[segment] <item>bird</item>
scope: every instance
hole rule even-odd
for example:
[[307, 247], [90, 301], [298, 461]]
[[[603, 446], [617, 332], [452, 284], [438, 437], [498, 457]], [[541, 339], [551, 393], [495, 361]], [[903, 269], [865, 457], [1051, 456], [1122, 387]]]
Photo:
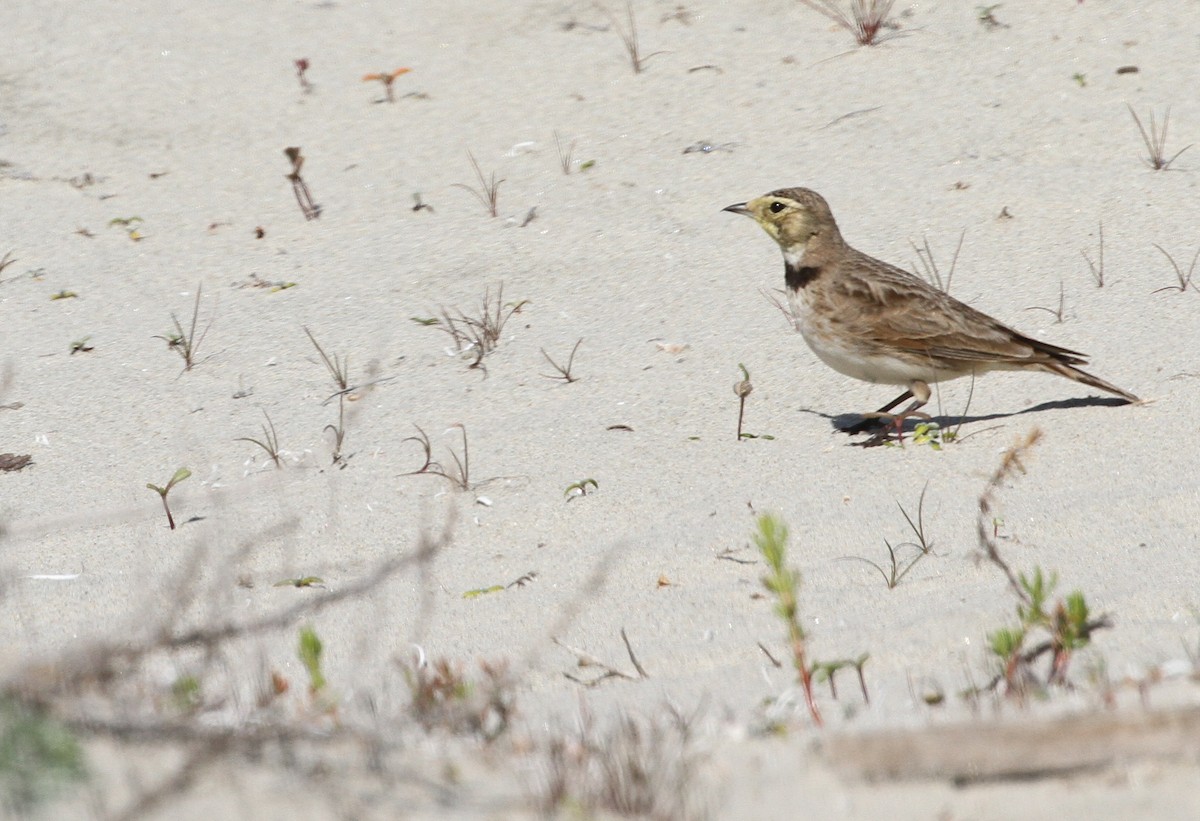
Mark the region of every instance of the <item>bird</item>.
[[[859, 251], [845, 242], [826, 199], [809, 188], [782, 188], [722, 210], [751, 217], [780, 245], [785, 263], [785, 285], [790, 315], [808, 345], [821, 361], [842, 374], [871, 383], [904, 386], [905, 392], [873, 413], [863, 414], [864, 422], [846, 429], [853, 434], [894, 425], [898, 436], [907, 417], [930, 418], [919, 410], [931, 399], [930, 384], [1000, 370], [1030, 370], [1057, 374], [1137, 404], [1139, 397], [1077, 367], [1087, 364], [1087, 355], [1026, 336], [900, 268]], [[908, 399], [914, 400], [902, 412], [891, 412]]]

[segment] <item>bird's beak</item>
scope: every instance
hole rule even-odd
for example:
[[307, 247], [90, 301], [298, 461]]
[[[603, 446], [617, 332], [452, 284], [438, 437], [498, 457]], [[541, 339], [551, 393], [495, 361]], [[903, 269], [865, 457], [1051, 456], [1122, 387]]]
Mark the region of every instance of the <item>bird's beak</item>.
[[751, 211], [746, 206], [746, 202], [731, 205], [721, 210], [725, 211], [748, 216], [753, 216]]

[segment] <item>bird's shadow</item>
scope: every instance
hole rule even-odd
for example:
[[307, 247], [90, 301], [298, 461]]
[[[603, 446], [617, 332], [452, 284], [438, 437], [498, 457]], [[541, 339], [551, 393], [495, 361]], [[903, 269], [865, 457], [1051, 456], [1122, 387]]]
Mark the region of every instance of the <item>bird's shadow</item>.
[[[904, 420], [903, 432], [911, 433], [918, 424], [927, 424], [931, 420], [943, 429], [1018, 417], [1023, 415], [1048, 411], [1092, 407], [1113, 407], [1131, 404], [1128, 400], [1118, 397], [1096, 397], [1095, 396], [1045, 402], [1025, 409], [1013, 412], [963, 416], [945, 415], [932, 416], [930, 420], [911, 418]], [[875, 434], [886, 428], [894, 429], [890, 424], [881, 420], [873, 420], [860, 413], [847, 413], [832, 415], [809, 408], [801, 408], [800, 412], [818, 416], [828, 420], [835, 432], [851, 435], [870, 433]], [[850, 444], [882, 444], [883, 440], [875, 441], [876, 435], [870, 441]], [[869, 424], [878, 421], [878, 424]]]

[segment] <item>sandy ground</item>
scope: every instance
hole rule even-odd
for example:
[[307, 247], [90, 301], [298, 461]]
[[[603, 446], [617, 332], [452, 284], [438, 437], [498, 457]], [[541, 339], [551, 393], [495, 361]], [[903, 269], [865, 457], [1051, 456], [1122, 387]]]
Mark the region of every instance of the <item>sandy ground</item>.
[[[568, 726], [584, 701], [596, 717], [700, 709], [714, 816], [728, 818], [858, 817], [978, 818], [1197, 816], [1195, 750], [1179, 742], [1132, 750], [1102, 732], [1093, 743], [1119, 752], [1070, 776], [954, 786], [951, 771], [882, 780], [828, 751], [827, 740], [970, 723], [982, 739], [1006, 724], [1100, 714], [1110, 688], [1134, 737], [1159, 710], [1187, 717], [1200, 698], [1190, 683], [1146, 684], [1189, 674], [1199, 634], [1196, 422], [1198, 290], [1179, 291], [1163, 246], [1186, 272], [1196, 250], [1197, 156], [1186, 151], [1166, 173], [1150, 170], [1127, 102], [1144, 118], [1171, 105], [1168, 156], [1192, 141], [1200, 128], [1195, 25], [1127, 1], [1004, 3], [985, 27], [973, 2], [896, 3], [900, 36], [868, 49], [798, 2], [637, 2], [644, 72], [634, 74], [609, 17], [586, 2], [128, 3], [13, 3], [0, 7], [0, 252], [16, 260], [0, 273], [0, 451], [32, 455], [33, 465], [1, 476], [4, 675], [90, 642], [134, 640], [171, 613], [186, 582], [202, 592], [180, 623], [244, 623], [323, 593], [273, 584], [312, 574], [344, 590], [452, 519], [453, 542], [428, 565], [283, 629], [245, 639], [227, 658], [224, 680], [245, 688], [260, 664], [302, 682], [294, 631], [311, 623], [326, 645], [326, 673], [348, 717], [407, 697], [396, 658], [508, 659], [516, 678], [521, 738]], [[1034, 336], [1093, 355], [1092, 371], [1154, 402], [1118, 408], [1070, 381], [1022, 373], [987, 378], [939, 386], [944, 423], [967, 411], [961, 441], [945, 447], [853, 448], [831, 423], [891, 400], [894, 389], [854, 382], [822, 366], [761, 293], [783, 286], [778, 248], [752, 224], [720, 208], [791, 184], [824, 193], [851, 244], [907, 268], [920, 267], [912, 244], [928, 240], [944, 273], [963, 234], [951, 293]], [[1115, 622], [1072, 665], [1078, 689], [1025, 709], [991, 704], [976, 713], [956, 693], [991, 676], [985, 634], [1014, 620], [1015, 600], [995, 567], [977, 560], [976, 501], [1004, 449], [1035, 426], [1045, 433], [1023, 477], [1000, 490], [999, 540], [1016, 569], [1047, 568]], [[844, 678], [838, 702], [819, 691], [829, 728], [809, 727], [787, 670], [774, 669], [757, 643], [783, 654], [782, 630], [761, 590], [750, 534], [758, 512], [775, 511], [792, 526], [792, 560], [804, 573], [801, 612], [818, 660], [868, 654], [869, 708]], [[417, 790], [405, 810], [424, 817], [519, 817], [527, 812], [525, 764], [459, 740], [441, 752], [466, 774], [449, 794]], [[286, 768], [216, 766], [163, 817], [266, 817], [304, 799]], [[452, 353], [450, 336], [412, 320], [459, 309], [469, 314], [503, 286], [504, 303], [525, 301], [479, 369]], [[868, 564], [911, 536], [898, 505], [914, 515], [925, 487], [924, 521], [935, 550], [892, 590]], [[336, 390], [302, 327], [349, 364], [354, 391], [345, 420], [344, 466], [329, 466]], [[586, 690], [566, 679], [577, 659], [552, 637], [630, 672], [622, 627], [649, 677]], [[468, 431], [471, 491], [420, 474], [419, 425], [443, 466], [462, 454], [460, 424]], [[175, 312], [187, 325], [199, 286], [202, 341], [190, 372], [163, 340]], [[320, 219], [304, 220], [287, 178], [286, 146], [300, 146]], [[476, 184], [467, 151], [500, 183], [496, 219], [459, 183]], [[120, 762], [83, 807], [101, 816], [130, 791]], [[170, 656], [141, 672], [149, 700], [195, 659]], [[738, 363], [753, 376], [745, 427], [774, 438], [736, 442]], [[172, 532], [152, 491], [182, 465], [194, 472], [169, 498], [181, 528]], [[277, 471], [245, 437], [258, 436], [267, 411], [288, 463]], [[756, 736], [771, 698], [792, 729], [783, 740]], [[392, 104], [361, 76], [406, 67]], [[542, 349], [560, 363], [581, 338], [570, 385], [550, 379]], [[397, 796], [358, 773], [382, 798], [358, 811], [389, 813]], [[1097, 258], [1103, 223], [1104, 286], [1098, 288], [1080, 251]], [[563, 175], [553, 134], [574, 147], [571, 174]], [[302, 92], [292, 65], [307, 57], [312, 93]], [[599, 487], [568, 502], [566, 488], [587, 478]], [[99, 758], [143, 755], [95, 742]]]

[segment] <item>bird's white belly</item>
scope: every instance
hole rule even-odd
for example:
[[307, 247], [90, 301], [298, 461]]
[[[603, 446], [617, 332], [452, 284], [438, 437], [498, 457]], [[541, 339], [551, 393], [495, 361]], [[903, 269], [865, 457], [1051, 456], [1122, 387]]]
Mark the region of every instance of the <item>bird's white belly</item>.
[[789, 303], [795, 325], [810, 348], [822, 362], [840, 373], [869, 383], [899, 385], [908, 385], [915, 380], [930, 382], [943, 381], [963, 375], [935, 368], [931, 363], [927, 365], [890, 355], [845, 337], [845, 330], [834, 328], [832, 324], [810, 309], [802, 291], [789, 292]]

